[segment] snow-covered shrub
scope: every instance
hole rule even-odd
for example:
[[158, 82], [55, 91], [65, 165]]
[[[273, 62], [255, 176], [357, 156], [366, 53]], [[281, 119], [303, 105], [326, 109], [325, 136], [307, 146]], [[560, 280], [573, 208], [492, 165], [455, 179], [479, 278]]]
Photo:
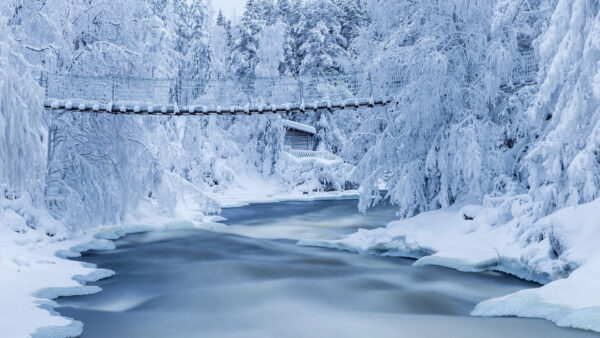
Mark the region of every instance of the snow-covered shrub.
[[335, 160], [329, 160], [317, 158], [298, 158], [286, 152], [283, 152], [280, 159], [276, 164], [275, 169], [278, 179], [285, 187], [291, 191], [307, 194], [314, 192], [333, 191], [343, 191], [347, 188], [354, 188], [349, 180], [350, 174], [353, 167], [345, 163], [341, 159]]

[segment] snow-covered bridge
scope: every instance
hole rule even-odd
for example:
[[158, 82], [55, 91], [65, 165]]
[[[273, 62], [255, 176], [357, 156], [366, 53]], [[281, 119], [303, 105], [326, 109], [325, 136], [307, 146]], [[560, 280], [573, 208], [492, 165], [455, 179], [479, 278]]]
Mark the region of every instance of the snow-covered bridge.
[[[198, 115], [219, 114], [285, 113], [365, 107], [384, 106], [392, 102], [392, 97], [407, 83], [402, 75], [394, 76], [385, 75], [385, 79], [375, 78], [365, 72], [348, 75], [257, 78], [250, 83], [231, 79], [191, 80], [177, 79], [152, 79], [121, 77], [89, 77], [69, 75], [57, 75], [43, 76], [41, 80], [46, 90], [44, 105], [48, 109], [127, 114]], [[512, 79], [500, 86], [504, 89], [534, 83], [538, 68], [537, 59], [532, 51], [524, 51], [514, 62]]]
[[228, 79], [212, 79], [207, 81], [175, 79], [151, 79], [116, 77], [87, 77], [68, 75], [52, 75], [44, 77], [42, 81], [46, 89], [45, 107], [49, 109], [135, 114], [198, 115], [205, 114], [238, 114], [300, 112], [325, 109], [332, 110], [363, 107], [384, 106], [391, 102], [390, 96], [405, 84], [401, 79], [392, 77], [384, 82], [377, 82], [367, 73], [327, 77], [314, 76], [259, 78], [249, 83]]

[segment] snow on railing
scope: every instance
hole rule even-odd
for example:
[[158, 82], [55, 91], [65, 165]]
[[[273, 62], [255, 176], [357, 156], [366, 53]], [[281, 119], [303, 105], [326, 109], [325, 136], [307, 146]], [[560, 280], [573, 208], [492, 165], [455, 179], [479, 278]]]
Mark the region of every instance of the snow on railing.
[[337, 156], [331, 153], [323, 151], [317, 151], [303, 150], [293, 149], [288, 151], [290, 152], [289, 153], [294, 156], [300, 158], [317, 158], [329, 160], [337, 160], [341, 159]]
[[[286, 105], [297, 106], [313, 106], [317, 103], [328, 102], [336, 103], [369, 99], [374, 96], [373, 79], [367, 72], [346, 75], [257, 78], [250, 83], [232, 79], [189, 80], [183, 79], [152, 79], [121, 77], [91, 77], [72, 75], [52, 75], [44, 76], [47, 100], [70, 100], [77, 104], [82, 102], [92, 105], [96, 103], [116, 103], [123, 105], [163, 106], [168, 105], [182, 107], [188, 106], [263, 107], [266, 111], [270, 107]], [[386, 82], [377, 81], [376, 101], [386, 99], [405, 84], [399, 77], [391, 77]]]
[[539, 64], [536, 56], [534, 50], [525, 50], [520, 52], [518, 57], [514, 60], [513, 75], [513, 79], [512, 77], [513, 84], [531, 83], [536, 81], [537, 74], [539, 69]]
[[518, 56], [514, 59], [513, 63], [512, 82], [513, 85], [518, 85], [528, 83], [532, 83], [536, 82], [539, 68], [538, 60], [533, 49], [529, 49], [520, 51]]

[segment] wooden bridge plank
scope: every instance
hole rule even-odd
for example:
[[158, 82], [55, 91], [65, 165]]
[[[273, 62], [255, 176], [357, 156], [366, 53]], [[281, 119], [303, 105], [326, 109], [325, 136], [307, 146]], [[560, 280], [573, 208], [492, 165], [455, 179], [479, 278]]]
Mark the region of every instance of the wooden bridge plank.
[[235, 106], [228, 109], [224, 109], [220, 107], [203, 107], [201, 110], [198, 106], [191, 109], [189, 107], [181, 108], [172, 105], [162, 106], [157, 110], [155, 106], [148, 105], [114, 104], [95, 104], [84, 103], [74, 104], [69, 100], [52, 100], [48, 99], [44, 101], [44, 108], [51, 110], [78, 111], [85, 112], [103, 113], [129, 115], [155, 115], [176, 116], [189, 115], [187, 116], [204, 115], [246, 115], [270, 113], [276, 114], [283, 113], [304, 113], [311, 110], [313, 111], [326, 110], [331, 111], [349, 109], [356, 109], [363, 107], [386, 106], [393, 101], [389, 99], [380, 99], [374, 100], [370, 99], [354, 100], [350, 105], [346, 102], [338, 102], [334, 103], [328, 102], [316, 103], [312, 105], [286, 105], [265, 107], [239, 107]]

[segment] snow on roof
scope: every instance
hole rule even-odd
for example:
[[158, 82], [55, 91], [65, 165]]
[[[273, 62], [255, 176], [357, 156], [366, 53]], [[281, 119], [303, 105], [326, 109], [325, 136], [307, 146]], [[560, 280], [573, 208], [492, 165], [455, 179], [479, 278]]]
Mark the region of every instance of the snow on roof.
[[283, 120], [283, 124], [286, 128], [300, 131], [308, 133], [313, 135], [316, 134], [316, 130], [314, 127], [296, 122], [294, 121], [287, 120]]

